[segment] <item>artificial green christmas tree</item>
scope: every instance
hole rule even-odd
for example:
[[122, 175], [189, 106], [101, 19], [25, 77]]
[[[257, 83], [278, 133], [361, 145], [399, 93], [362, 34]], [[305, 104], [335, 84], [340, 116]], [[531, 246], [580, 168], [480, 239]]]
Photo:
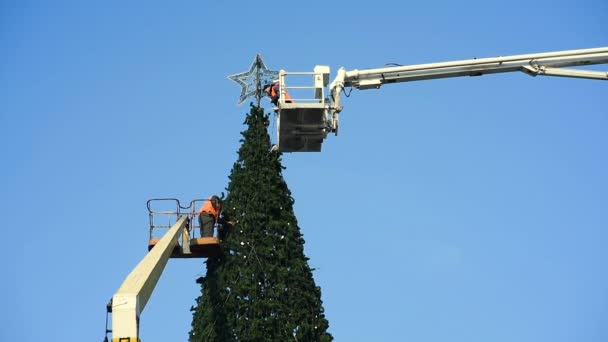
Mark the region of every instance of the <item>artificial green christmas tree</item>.
[[235, 163], [231, 172], [227, 198], [224, 203], [224, 214], [226, 218], [238, 223], [223, 233], [222, 256], [207, 259], [207, 274], [197, 280], [201, 285], [202, 293], [193, 309], [193, 321], [189, 341], [332, 341], [332, 336], [327, 332], [328, 326], [322, 305], [320, 288], [315, 285], [311, 269], [304, 254], [304, 242], [293, 211], [294, 201], [283, 177], [280, 153], [271, 151], [270, 137], [267, 132], [268, 118], [261, 108], [253, 106], [245, 122], [249, 126], [244, 133], [238, 159]]

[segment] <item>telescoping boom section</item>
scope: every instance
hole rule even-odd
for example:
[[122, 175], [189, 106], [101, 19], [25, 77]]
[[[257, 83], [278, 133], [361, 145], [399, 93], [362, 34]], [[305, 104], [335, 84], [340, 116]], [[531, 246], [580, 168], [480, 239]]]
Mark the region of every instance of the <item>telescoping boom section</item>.
[[[316, 66], [313, 73], [291, 72], [281, 70], [279, 74], [279, 83], [281, 92], [278, 104], [277, 137], [279, 152], [317, 152], [321, 150], [321, 146], [328, 133], [338, 134], [339, 114], [342, 110], [341, 94], [346, 87], [361, 89], [377, 89], [386, 84], [465, 76], [479, 76], [487, 74], [513, 72], [523, 72], [532, 76], [553, 76], [602, 80], [608, 80], [608, 72], [573, 69], [569, 67], [603, 64], [608, 64], [608, 47], [597, 48], [540, 53], [434, 63], [347, 71], [343, 68], [339, 69], [336, 76], [327, 89], [330, 70], [328, 66]], [[304, 75], [309, 84], [303, 86], [298, 80]], [[310, 75], [314, 80], [310, 86]]]

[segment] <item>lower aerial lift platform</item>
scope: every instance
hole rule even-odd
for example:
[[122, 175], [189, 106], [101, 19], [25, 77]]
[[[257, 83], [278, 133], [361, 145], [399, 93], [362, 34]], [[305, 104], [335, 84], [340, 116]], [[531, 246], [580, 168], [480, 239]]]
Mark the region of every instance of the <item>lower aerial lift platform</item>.
[[[194, 218], [199, 214], [195, 212], [197, 202], [206, 200], [193, 200], [188, 207], [182, 207], [177, 199], [164, 198], [166, 199], [151, 199], [147, 203], [150, 219], [150, 239], [148, 245], [149, 251], [136, 267], [131, 272], [124, 281], [107, 306], [107, 312], [112, 314], [112, 328], [108, 329], [106, 321], [106, 336], [104, 341], [108, 341], [107, 333], [112, 333], [112, 342], [140, 342], [139, 335], [139, 325], [140, 317], [167, 263], [170, 258], [207, 258], [221, 255], [221, 250], [219, 237], [195, 237], [198, 226]], [[174, 201], [177, 209], [169, 211], [153, 211], [152, 203], [160, 201]], [[156, 230], [169, 229], [159, 238], [155, 237]], [[168, 224], [158, 224], [159, 215], [168, 219]], [[182, 212], [185, 208], [186, 212]]]
[[[196, 237], [196, 233], [200, 228], [197, 224], [196, 218], [198, 214], [195, 210], [200, 202], [208, 201], [201, 199], [195, 199], [186, 207], [181, 206], [179, 200], [174, 198], [163, 198], [159, 199], [148, 199], [147, 206], [149, 212], [150, 226], [150, 237], [148, 245], [149, 252], [161, 239], [155, 236], [155, 231], [170, 228], [172, 224], [159, 224], [157, 219], [159, 216], [178, 217], [182, 214], [182, 210], [189, 210], [188, 215], [189, 219], [187, 229], [182, 230], [181, 239], [175, 246], [171, 255], [172, 258], [204, 258], [217, 256], [221, 252], [220, 245], [220, 241], [218, 236], [210, 237]], [[175, 210], [165, 211], [155, 211], [151, 205], [156, 202], [175, 202]]]

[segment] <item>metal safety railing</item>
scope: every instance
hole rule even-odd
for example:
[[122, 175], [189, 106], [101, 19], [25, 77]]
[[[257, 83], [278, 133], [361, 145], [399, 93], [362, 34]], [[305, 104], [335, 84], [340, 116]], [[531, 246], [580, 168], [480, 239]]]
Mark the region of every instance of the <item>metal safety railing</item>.
[[[178, 198], [156, 198], [147, 200], [147, 207], [149, 214], [149, 227], [150, 239], [156, 237], [154, 233], [159, 231], [159, 230], [171, 228], [177, 221], [181, 215], [189, 215], [189, 220], [188, 226], [187, 228], [191, 238], [200, 237], [200, 225], [197, 218], [198, 216], [198, 210], [207, 199], [195, 199], [190, 202], [188, 206], [183, 206]], [[156, 209], [153, 204], [167, 203], [163, 209]]]
[[320, 75], [314, 72], [289, 72], [281, 70], [279, 74], [279, 80], [280, 92], [279, 103], [282, 105], [286, 103], [286, 94], [288, 94], [294, 104], [324, 104], [325, 96], [325, 87], [314, 80]]

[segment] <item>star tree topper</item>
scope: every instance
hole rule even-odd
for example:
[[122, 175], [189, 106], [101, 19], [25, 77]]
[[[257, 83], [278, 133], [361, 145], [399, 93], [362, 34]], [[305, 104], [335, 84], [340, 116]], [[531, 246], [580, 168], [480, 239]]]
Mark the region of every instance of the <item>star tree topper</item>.
[[279, 72], [270, 70], [266, 67], [260, 54], [257, 54], [251, 66], [248, 71], [228, 76], [229, 79], [237, 83], [241, 88], [241, 92], [238, 105], [241, 105], [247, 98], [255, 95], [259, 107], [262, 94], [262, 82], [265, 84], [273, 82], [278, 76]]

